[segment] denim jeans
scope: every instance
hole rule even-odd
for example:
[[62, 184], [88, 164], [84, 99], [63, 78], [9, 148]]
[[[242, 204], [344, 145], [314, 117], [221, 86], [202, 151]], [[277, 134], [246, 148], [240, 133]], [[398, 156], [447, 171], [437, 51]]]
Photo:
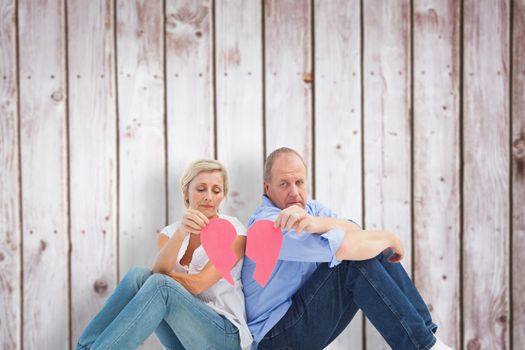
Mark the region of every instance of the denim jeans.
[[401, 264], [388, 262], [386, 256], [381, 254], [375, 258], [363, 261], [345, 261], [333, 268], [329, 268], [327, 263], [322, 263], [292, 298], [292, 305], [283, 317], [263, 338], [259, 344], [259, 349], [322, 349], [334, 340], [345, 328], [360, 308], [390, 346], [394, 349], [430, 349], [436, 341], [434, 334], [438, 327], [433, 323], [426, 305]]
[[240, 349], [239, 331], [232, 323], [190, 293], [176, 281], [170, 277], [162, 274], [154, 274], [147, 268], [133, 267], [125, 276], [97, 315], [90, 322], [80, 337], [76, 349], [132, 349], [137, 347], [151, 334], [155, 332], [162, 344], [168, 349]]

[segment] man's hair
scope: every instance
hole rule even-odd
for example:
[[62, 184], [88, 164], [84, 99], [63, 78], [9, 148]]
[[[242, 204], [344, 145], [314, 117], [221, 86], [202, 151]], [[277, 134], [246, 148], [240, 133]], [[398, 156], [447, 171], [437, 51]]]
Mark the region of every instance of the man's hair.
[[264, 167], [264, 180], [268, 182], [271, 182], [271, 173], [273, 165], [274, 162], [276, 158], [282, 154], [289, 153], [295, 154], [301, 160], [305, 167], [306, 170], [307, 168], [306, 164], [303, 158], [298, 152], [293, 149], [286, 147], [282, 147], [275, 150], [268, 155], [265, 162]]

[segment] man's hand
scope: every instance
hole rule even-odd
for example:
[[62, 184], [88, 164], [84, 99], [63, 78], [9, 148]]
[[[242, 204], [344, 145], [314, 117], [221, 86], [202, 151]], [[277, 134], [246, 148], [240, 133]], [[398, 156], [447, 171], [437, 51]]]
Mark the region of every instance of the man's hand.
[[295, 225], [296, 225], [302, 220], [307, 217], [310, 217], [304, 209], [297, 205], [293, 205], [289, 207], [282, 210], [276, 219], [274, 223], [274, 228], [289, 229], [293, 229]]
[[405, 254], [404, 248], [401, 240], [396, 236], [394, 236], [392, 240], [391, 246], [383, 251], [383, 255], [388, 255], [391, 250], [393, 253], [388, 259], [389, 262], [394, 263], [400, 262], [403, 258]]
[[333, 220], [325, 218], [311, 216], [302, 208], [296, 205], [293, 205], [281, 211], [274, 223], [274, 227], [284, 229], [294, 229], [298, 234], [302, 232], [311, 233], [318, 233], [322, 234], [337, 226], [338, 225], [334, 225]]

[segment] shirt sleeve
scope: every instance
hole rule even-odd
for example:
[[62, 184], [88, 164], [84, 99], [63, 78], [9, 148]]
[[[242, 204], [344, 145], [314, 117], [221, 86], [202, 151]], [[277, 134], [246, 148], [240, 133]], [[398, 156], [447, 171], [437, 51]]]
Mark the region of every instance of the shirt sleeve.
[[283, 233], [283, 242], [279, 257], [280, 260], [313, 262], [329, 262], [331, 268], [341, 263], [335, 256], [344, 238], [344, 230], [337, 228], [329, 231], [321, 235], [313, 233], [304, 233], [298, 234], [293, 230], [285, 230]]
[[180, 226], [180, 222], [176, 222], [172, 224], [167, 226], [160, 231], [161, 234], [164, 234], [170, 238], [172, 237], [175, 232], [179, 227]]
[[[283, 260], [305, 262], [329, 262], [331, 267], [338, 265], [341, 261], [336, 259], [335, 255], [343, 240], [344, 236], [344, 230], [337, 228], [329, 231], [323, 234], [309, 233], [304, 233], [298, 234], [293, 230], [283, 230], [283, 241], [280, 252], [279, 260]], [[257, 220], [264, 219], [274, 221], [280, 212], [278, 208], [270, 208], [257, 218]]]
[[317, 201], [312, 201], [313, 205], [312, 206], [312, 210], [315, 211], [315, 216], [331, 218], [336, 218], [344, 220], [347, 220], [362, 228], [361, 225], [354, 220], [349, 218], [342, 218], [340, 217], [328, 207], [324, 206], [324, 205]]

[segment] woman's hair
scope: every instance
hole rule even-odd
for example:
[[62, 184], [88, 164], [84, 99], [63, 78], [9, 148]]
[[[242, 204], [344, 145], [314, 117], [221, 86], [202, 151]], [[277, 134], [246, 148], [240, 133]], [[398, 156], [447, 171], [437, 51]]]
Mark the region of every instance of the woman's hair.
[[215, 160], [204, 159], [200, 159], [189, 164], [182, 176], [180, 182], [180, 186], [184, 200], [184, 203], [187, 208], [189, 207], [189, 200], [187, 196], [190, 182], [198, 175], [203, 172], [220, 171], [222, 175], [223, 179], [223, 188], [225, 198], [228, 192], [229, 187], [228, 180], [228, 175], [226, 170], [224, 166], [219, 162]]

